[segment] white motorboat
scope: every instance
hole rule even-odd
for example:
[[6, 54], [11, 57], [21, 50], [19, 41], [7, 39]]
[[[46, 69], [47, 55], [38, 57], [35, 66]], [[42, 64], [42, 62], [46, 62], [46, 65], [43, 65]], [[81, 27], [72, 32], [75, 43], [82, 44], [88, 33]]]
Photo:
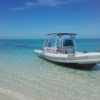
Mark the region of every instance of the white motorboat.
[[77, 52], [75, 49], [75, 35], [76, 35], [78, 34], [70, 33], [51, 33], [53, 34], [48, 34], [48, 36], [52, 36], [55, 37], [55, 41], [54, 39], [47, 39], [45, 40], [43, 50], [35, 50], [35, 53], [40, 57], [52, 62], [60, 64], [65, 64], [71, 66], [76, 66], [87, 67], [91, 68], [93, 66], [98, 63], [100, 63], [100, 52]]

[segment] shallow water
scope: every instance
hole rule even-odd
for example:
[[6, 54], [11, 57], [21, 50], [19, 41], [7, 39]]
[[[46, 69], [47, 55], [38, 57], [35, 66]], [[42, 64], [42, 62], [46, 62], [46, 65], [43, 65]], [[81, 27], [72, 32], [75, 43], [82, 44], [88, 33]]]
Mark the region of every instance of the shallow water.
[[[60, 65], [56, 65], [52, 63], [46, 61], [38, 57], [34, 54], [34, 49], [37, 48], [41, 48], [41, 47], [43, 40], [0, 40], [0, 100], [100, 100], [100, 66], [99, 64], [95, 66], [94, 67], [93, 69], [89, 70], [79, 70], [66, 67]], [[83, 49], [87, 51], [99, 50], [100, 44], [100, 40], [77, 40], [77, 49], [79, 50]], [[82, 47], [79, 46], [81, 45]]]

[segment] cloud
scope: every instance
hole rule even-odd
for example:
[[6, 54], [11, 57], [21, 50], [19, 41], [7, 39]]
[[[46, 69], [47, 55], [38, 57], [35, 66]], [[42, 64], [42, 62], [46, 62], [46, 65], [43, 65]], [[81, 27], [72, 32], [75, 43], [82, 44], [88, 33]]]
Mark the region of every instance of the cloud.
[[24, 2], [22, 6], [21, 6], [9, 9], [9, 10], [13, 11], [22, 10], [27, 10], [32, 8], [37, 5], [35, 4], [37, 3], [31, 2], [25, 2], [25, 4]]
[[53, 7], [55, 6], [59, 6], [65, 4], [67, 2], [64, 0], [38, 0], [38, 3], [41, 5]]
[[38, 0], [34, 1], [31, 1], [25, 2], [23, 6], [10, 9], [15, 11], [18, 10], [24, 10], [29, 9], [35, 7], [39, 7], [43, 6], [52, 7], [63, 5], [67, 2], [64, 2], [67, 0]]
[[19, 10], [23, 10], [30, 9], [34, 7], [39, 7], [44, 6], [51, 7], [55, 7], [65, 5], [67, 5], [71, 3], [76, 3], [88, 1], [93, 1], [91, 0], [31, 0], [33, 1], [28, 1], [23, 4], [23, 6], [10, 9], [11, 10], [15, 10], [13, 11]]

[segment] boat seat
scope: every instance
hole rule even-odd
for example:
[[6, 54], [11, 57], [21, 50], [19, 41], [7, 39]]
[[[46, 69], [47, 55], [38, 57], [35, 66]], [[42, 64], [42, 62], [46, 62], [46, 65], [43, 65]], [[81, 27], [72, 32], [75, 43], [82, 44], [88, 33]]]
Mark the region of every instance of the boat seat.
[[64, 47], [63, 48], [63, 53], [68, 54], [73, 54], [75, 52], [73, 51], [74, 47], [72, 46], [66, 46]]
[[54, 52], [56, 53], [58, 50], [58, 48], [54, 47], [45, 47], [44, 49], [45, 51]]

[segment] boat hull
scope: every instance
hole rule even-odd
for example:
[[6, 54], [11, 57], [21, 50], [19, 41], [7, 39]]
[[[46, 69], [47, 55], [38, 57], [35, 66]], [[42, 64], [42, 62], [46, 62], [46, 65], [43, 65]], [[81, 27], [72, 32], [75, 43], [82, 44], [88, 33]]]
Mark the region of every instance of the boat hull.
[[95, 65], [97, 64], [95, 63], [100, 63], [100, 53], [86, 53], [88, 54], [84, 53], [80, 54], [82, 53], [78, 53], [75, 55], [60, 54], [51, 53], [49, 52], [45, 52], [41, 50], [36, 50], [35, 53], [40, 57], [54, 63], [59, 64], [65, 65], [68, 66], [75, 67], [84, 68], [82, 67], [87, 68], [91, 68]]
[[44, 57], [38, 56], [39, 57], [49, 62], [53, 63], [57, 65], [60, 65], [64, 67], [69, 67], [70, 68], [71, 67], [72, 68], [85, 70], [89, 70], [93, 68], [96, 64], [96, 63], [89, 64], [85, 64], [71, 63], [65, 63], [53, 61], [48, 59]]

